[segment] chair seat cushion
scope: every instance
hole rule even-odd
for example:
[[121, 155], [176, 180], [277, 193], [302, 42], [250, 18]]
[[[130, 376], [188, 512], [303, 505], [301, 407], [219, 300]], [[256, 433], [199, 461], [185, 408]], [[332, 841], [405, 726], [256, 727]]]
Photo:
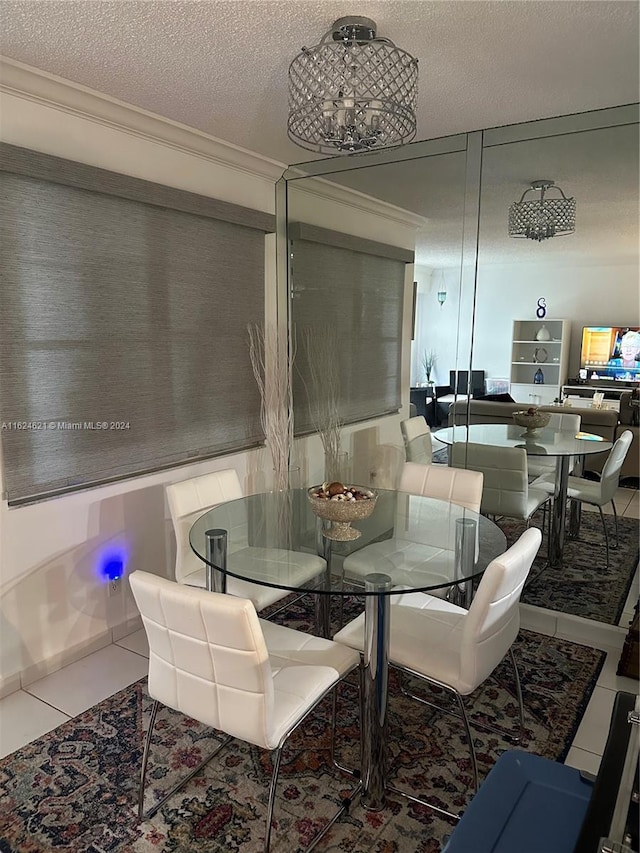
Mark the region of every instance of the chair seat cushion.
[[530, 487], [529, 486], [526, 506], [527, 518], [529, 517], [549, 499], [549, 493], [544, 489], [539, 489], [535, 487], [535, 481]]
[[451, 564], [454, 559], [454, 552], [437, 546], [396, 538], [392, 538], [366, 547], [345, 558], [343, 565], [346, 579], [353, 578], [363, 579], [367, 574], [374, 572], [389, 574], [393, 577], [394, 584], [411, 587], [426, 587], [446, 582], [451, 576]]
[[[321, 557], [290, 550], [258, 547], [246, 547], [228, 555], [227, 565], [229, 570], [241, 573], [246, 572], [272, 583], [282, 583], [293, 588], [307, 583], [326, 569], [326, 563]], [[263, 586], [236, 578], [232, 576], [227, 576], [227, 592], [238, 597], [249, 598], [258, 611], [278, 601], [288, 594], [286, 590]], [[204, 588], [206, 584], [206, 568], [199, 560], [198, 568], [186, 575], [185, 583], [189, 585]]]
[[[413, 594], [407, 593], [399, 597], [401, 601], [391, 603], [389, 659], [391, 663], [410, 669], [448, 685], [465, 696], [479, 685], [462, 682], [460, 670], [460, 658], [462, 631], [467, 611], [456, 605], [426, 593]], [[364, 613], [335, 634], [335, 641], [362, 651], [364, 647]], [[431, 618], [424, 619], [425, 610]], [[412, 606], [414, 601], [418, 603], [418, 607]]]
[[[569, 476], [568, 481], [567, 496], [570, 498], [581, 500], [594, 505], [601, 505], [608, 501], [603, 501], [601, 491], [601, 482], [589, 480], [585, 478]], [[545, 491], [549, 494], [554, 494], [555, 475], [545, 475], [532, 482], [531, 487], [541, 491]]]
[[528, 475], [536, 477], [550, 475], [554, 476], [556, 468], [555, 458], [535, 457], [528, 457], [527, 464]]
[[288, 665], [293, 663], [323, 665], [333, 668], [340, 677], [359, 664], [359, 655], [351, 649], [340, 645], [332, 641], [283, 626], [260, 618], [260, 623], [271, 661], [278, 660], [280, 666]]
[[359, 664], [359, 654], [351, 649], [328, 640], [310, 635], [260, 619], [260, 623], [267, 648], [273, 677], [274, 697], [274, 710], [272, 724], [269, 732], [265, 733], [265, 747], [272, 749], [278, 747], [296, 720], [340, 678]]

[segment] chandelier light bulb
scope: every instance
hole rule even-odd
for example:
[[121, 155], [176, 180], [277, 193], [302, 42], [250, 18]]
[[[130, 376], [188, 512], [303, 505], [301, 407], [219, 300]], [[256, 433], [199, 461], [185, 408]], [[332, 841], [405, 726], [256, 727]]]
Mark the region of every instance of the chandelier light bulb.
[[417, 60], [389, 40], [376, 36], [376, 23], [369, 18], [350, 16], [336, 20], [317, 46], [302, 49], [289, 66], [289, 103], [288, 136], [299, 146], [317, 152], [329, 154], [343, 153], [347, 154], [400, 145], [412, 140], [416, 134]]

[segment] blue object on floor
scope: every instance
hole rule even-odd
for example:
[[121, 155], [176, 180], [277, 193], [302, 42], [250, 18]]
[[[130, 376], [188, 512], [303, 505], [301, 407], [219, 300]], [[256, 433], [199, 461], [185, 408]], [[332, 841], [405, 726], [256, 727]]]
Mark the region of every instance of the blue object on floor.
[[502, 754], [481, 785], [441, 853], [573, 853], [593, 789], [593, 783], [582, 778], [578, 770], [520, 750], [509, 750]]

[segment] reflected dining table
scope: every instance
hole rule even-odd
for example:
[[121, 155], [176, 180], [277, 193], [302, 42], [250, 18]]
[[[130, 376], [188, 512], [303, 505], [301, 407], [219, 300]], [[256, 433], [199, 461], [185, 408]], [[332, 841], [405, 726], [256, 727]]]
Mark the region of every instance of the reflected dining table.
[[528, 457], [551, 457], [556, 459], [556, 466], [549, 538], [549, 566], [561, 567], [563, 563], [563, 553], [565, 537], [568, 478], [571, 458], [600, 453], [610, 450], [613, 444], [599, 435], [549, 427], [541, 428], [531, 432], [520, 426], [507, 424], [473, 424], [454, 426], [435, 431], [433, 436], [448, 446], [459, 442], [465, 442], [501, 447], [515, 447], [524, 449]]
[[[461, 591], [482, 574], [490, 562], [506, 550], [506, 539], [499, 527], [487, 518], [453, 503], [391, 490], [377, 490], [377, 501], [370, 517], [357, 520], [352, 525], [361, 535], [352, 541], [334, 541], [330, 524], [314, 515], [305, 489], [292, 489], [248, 496], [217, 505], [200, 516], [192, 525], [189, 536], [192, 549], [207, 565], [207, 588], [224, 593], [226, 576], [297, 593], [315, 594], [314, 632], [330, 639], [330, 604], [332, 596], [363, 595], [365, 619], [361, 776], [361, 800], [365, 808], [378, 811], [384, 807], [386, 779], [386, 741], [390, 600], [397, 585], [396, 593], [450, 588]], [[372, 543], [395, 537], [423, 546], [429, 561], [437, 563], [437, 575], [414, 574], [410, 577], [391, 564], [382, 571], [350, 577], [340, 559]], [[324, 558], [326, 568], [302, 587], [294, 582], [292, 561], [290, 571], [283, 551], [316, 553]], [[254, 558], [244, 564], [237, 558], [233, 560], [233, 570], [228, 569], [228, 557], [248, 546], [261, 548], [267, 560], [269, 548], [278, 548], [277, 577], [271, 564], [267, 573]]]

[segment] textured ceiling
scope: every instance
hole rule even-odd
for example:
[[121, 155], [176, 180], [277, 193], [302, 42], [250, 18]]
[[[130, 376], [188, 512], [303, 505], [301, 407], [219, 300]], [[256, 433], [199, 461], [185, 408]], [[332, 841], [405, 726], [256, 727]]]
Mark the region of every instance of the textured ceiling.
[[[481, 227], [479, 235], [479, 260], [481, 264], [510, 263], [553, 263], [573, 264], [602, 262], [637, 263], [639, 248], [639, 140], [637, 124], [518, 142], [486, 149], [483, 156], [481, 202]], [[361, 168], [329, 176], [330, 180], [376, 196], [398, 206], [420, 213], [428, 221], [417, 234], [416, 255], [419, 263], [438, 268], [460, 264], [464, 199], [465, 154], [460, 152], [398, 163]], [[508, 209], [511, 203], [518, 200], [530, 181], [536, 178], [554, 178], [568, 196], [575, 196], [577, 205], [576, 230], [573, 235], [540, 243], [509, 238], [507, 234]]]
[[353, 13], [376, 19], [379, 33], [419, 58], [418, 139], [638, 101], [638, 6], [637, 2], [549, 0], [497, 0], [490, 2], [467, 0], [415, 0], [349, 3], [308, 0], [205, 0], [201, 2], [118, 0], [0, 0], [0, 51], [7, 56], [288, 164], [314, 159], [312, 155], [287, 140], [287, 66], [303, 45], [315, 45], [336, 18]]

